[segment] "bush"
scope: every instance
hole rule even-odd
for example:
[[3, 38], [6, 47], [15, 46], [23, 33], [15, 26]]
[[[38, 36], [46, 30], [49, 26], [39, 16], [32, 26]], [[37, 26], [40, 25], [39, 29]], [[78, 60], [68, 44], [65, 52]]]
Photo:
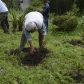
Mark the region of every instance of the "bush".
[[33, 11], [37, 11], [41, 12], [43, 10], [42, 6], [43, 7], [42, 1], [37, 0], [33, 0], [35, 1], [32, 1], [29, 7], [25, 10], [25, 14], [26, 14]]
[[84, 11], [84, 0], [76, 0], [77, 7], [79, 7], [81, 13], [82, 12]]
[[71, 31], [75, 29], [78, 23], [77, 20], [76, 16], [73, 16], [66, 15], [62, 16], [59, 16], [55, 17], [54, 21], [53, 19], [53, 24], [55, 24], [56, 25], [58, 30], [67, 31]]
[[73, 8], [69, 11], [65, 13], [68, 15], [75, 16], [77, 16], [81, 13], [79, 13], [79, 9], [75, 3], [72, 7]]
[[51, 12], [55, 12], [56, 14], [60, 14], [60, 15], [68, 11], [72, 8], [74, 1], [75, 0], [50, 0], [50, 4]]
[[18, 18], [17, 11], [13, 10], [10, 10], [10, 15], [11, 13], [12, 19], [11, 17], [12, 20], [13, 32], [15, 32], [17, 28], [18, 24]]
[[22, 31], [23, 23], [25, 15], [24, 13], [23, 13], [19, 15], [18, 18], [18, 30], [21, 31]]
[[20, 8], [19, 1], [20, 0], [1, 0], [5, 2], [8, 8], [8, 9], [12, 8], [17, 10], [18, 9]]
[[11, 19], [12, 19], [13, 32], [16, 32], [16, 30], [22, 31], [22, 29], [24, 18], [25, 14], [20, 11], [12, 10], [10, 10]]

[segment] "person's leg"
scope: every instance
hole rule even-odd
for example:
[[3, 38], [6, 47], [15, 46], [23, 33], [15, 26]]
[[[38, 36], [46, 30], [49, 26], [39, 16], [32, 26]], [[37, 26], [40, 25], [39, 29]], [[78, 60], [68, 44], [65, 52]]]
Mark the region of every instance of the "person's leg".
[[47, 33], [48, 31], [48, 19], [46, 17], [44, 20], [44, 23], [46, 27]]
[[43, 34], [39, 32], [39, 47], [42, 48], [44, 47], [45, 37], [45, 35], [41, 35]]
[[5, 23], [7, 27], [8, 30], [9, 28], [8, 17], [8, 15], [5, 19]]
[[8, 31], [7, 27], [4, 20], [1, 22], [1, 25], [4, 31], [4, 33], [7, 33]]
[[0, 13], [0, 27], [1, 25], [2, 19], [2, 15]]
[[2, 16], [2, 18], [1, 25], [4, 31], [4, 33], [8, 33], [8, 29], [6, 23], [7, 14], [3, 13]]
[[26, 36], [25, 38], [25, 34], [22, 34], [20, 45], [20, 50], [24, 50], [23, 49], [27, 41]]

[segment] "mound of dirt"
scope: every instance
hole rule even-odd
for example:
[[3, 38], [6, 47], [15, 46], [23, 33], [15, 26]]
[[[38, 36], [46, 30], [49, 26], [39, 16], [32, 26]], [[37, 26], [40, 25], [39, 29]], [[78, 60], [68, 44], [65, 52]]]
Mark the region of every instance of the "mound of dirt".
[[[12, 49], [8, 51], [6, 51], [6, 54], [10, 55], [8, 56], [13, 55], [19, 57], [20, 57], [19, 60], [20, 58], [21, 62], [20, 60], [21, 64], [26, 65], [30, 65], [34, 66], [39, 64], [40, 63], [41, 63], [44, 58], [48, 57], [48, 53], [51, 52], [46, 48], [38, 49], [40, 48], [35, 48], [35, 52], [32, 54], [30, 54], [30, 48], [24, 48], [22, 51], [23, 53], [24, 51], [24, 57], [21, 58], [21, 56], [21, 52], [19, 49]], [[26, 53], [26, 54], [25, 55], [25, 53]], [[19, 61], [18, 59], [17, 60]]]
[[73, 70], [69, 72], [69, 76], [72, 76], [70, 77], [74, 79], [76, 83], [84, 83], [84, 70]]
[[84, 48], [84, 41], [80, 40], [71, 40], [69, 43], [73, 45], [76, 45]]
[[[37, 65], [42, 62], [42, 60], [48, 56], [47, 54], [49, 53], [49, 50], [46, 48], [41, 49], [37, 48], [35, 48], [36, 52], [33, 52], [35, 53], [31, 55], [30, 53], [27, 54], [22, 61], [22, 64], [26, 65], [30, 65], [34, 66]], [[22, 50], [25, 52], [29, 51], [29, 48], [26, 48]]]

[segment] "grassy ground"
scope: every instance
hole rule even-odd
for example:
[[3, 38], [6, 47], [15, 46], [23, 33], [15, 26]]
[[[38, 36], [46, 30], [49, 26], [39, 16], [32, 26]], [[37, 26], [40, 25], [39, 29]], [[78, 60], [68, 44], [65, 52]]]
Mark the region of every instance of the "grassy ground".
[[[45, 57], [41, 58], [37, 65], [31, 65], [31, 61], [25, 64], [23, 63], [22, 62], [23, 58], [24, 60], [26, 59], [25, 57], [27, 53], [23, 52], [16, 54], [10, 54], [10, 51], [17, 49], [19, 46], [21, 35], [22, 32], [16, 32], [14, 35], [11, 31], [10, 34], [4, 34], [1, 28], [0, 31], [0, 84], [71, 84], [84, 83], [84, 49], [82, 46], [78, 45], [73, 45], [69, 43], [73, 40], [81, 40], [83, 35], [84, 35], [84, 25], [78, 25], [78, 26], [75, 31], [67, 33], [65, 32], [57, 32], [57, 31], [53, 33], [52, 30], [53, 26], [50, 22], [49, 27], [49, 32], [46, 38], [46, 47], [49, 51], [50, 52], [46, 54]], [[39, 34], [35, 33], [32, 35], [33, 39], [33, 43], [36, 48], [38, 48], [38, 35]], [[27, 45], [26, 46], [27, 48]]]

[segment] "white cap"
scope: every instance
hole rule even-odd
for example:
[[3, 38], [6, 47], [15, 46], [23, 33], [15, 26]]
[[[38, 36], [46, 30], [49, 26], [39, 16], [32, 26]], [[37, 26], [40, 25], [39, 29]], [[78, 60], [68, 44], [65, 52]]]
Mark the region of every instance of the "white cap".
[[36, 28], [37, 27], [35, 22], [28, 22], [25, 26], [26, 30], [30, 31]]

